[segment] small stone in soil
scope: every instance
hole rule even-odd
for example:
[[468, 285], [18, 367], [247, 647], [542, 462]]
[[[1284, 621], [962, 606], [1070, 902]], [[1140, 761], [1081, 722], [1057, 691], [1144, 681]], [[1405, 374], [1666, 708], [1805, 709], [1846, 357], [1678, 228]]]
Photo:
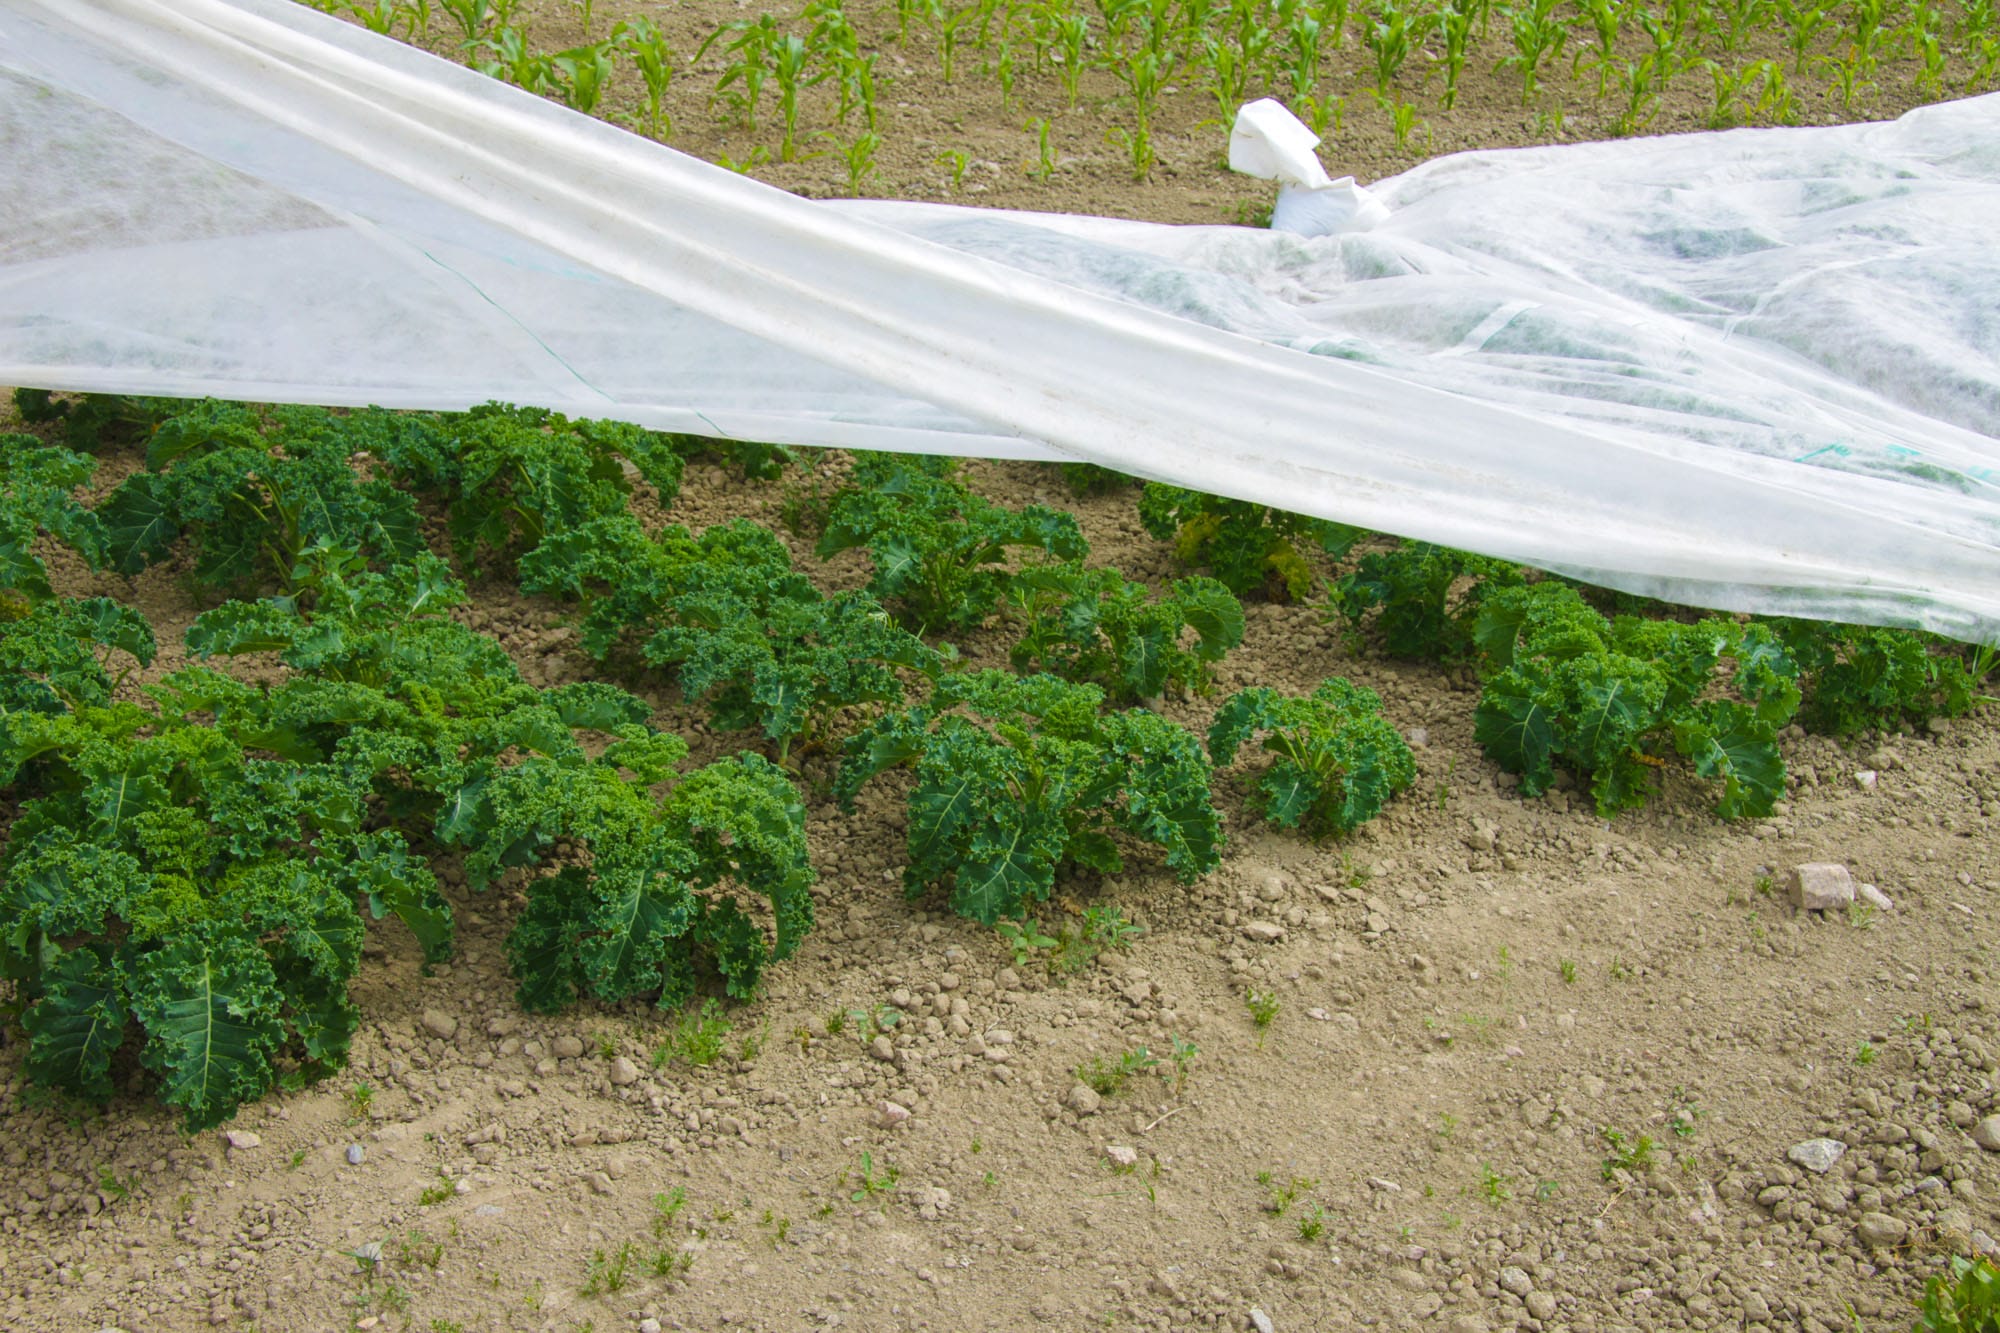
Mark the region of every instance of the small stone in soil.
[[350, 1144], [345, 1151], [346, 1161], [351, 1165], [360, 1165], [365, 1159], [365, 1148], [359, 1144]]
[[1821, 911], [1841, 909], [1855, 900], [1854, 883], [1846, 865], [1838, 863], [1806, 863], [1793, 867], [1788, 877], [1789, 897], [1794, 906], [1802, 910]]
[[1258, 1307], [1251, 1307], [1248, 1313], [1250, 1324], [1258, 1333], [1274, 1333], [1275, 1327], [1270, 1317]]
[[1109, 1145], [1104, 1151], [1106, 1157], [1113, 1165], [1123, 1168], [1134, 1168], [1138, 1161], [1138, 1153], [1133, 1147], [1122, 1145]]
[[1814, 1138], [1795, 1145], [1787, 1153], [1787, 1158], [1798, 1165], [1817, 1174], [1824, 1174], [1835, 1164], [1846, 1151], [1846, 1145], [1838, 1140], [1827, 1138]]
[[232, 1129], [224, 1132], [222, 1137], [229, 1148], [237, 1150], [249, 1150], [261, 1146], [261, 1137], [252, 1131]]
[[2000, 1152], [2000, 1115], [1992, 1115], [1980, 1120], [1972, 1129], [1971, 1136], [1976, 1144], [1984, 1150]]
[[450, 1040], [455, 1036], [458, 1026], [458, 1021], [455, 1017], [435, 1008], [427, 1008], [422, 1012], [421, 1023], [424, 1029], [433, 1036], [443, 1040]]

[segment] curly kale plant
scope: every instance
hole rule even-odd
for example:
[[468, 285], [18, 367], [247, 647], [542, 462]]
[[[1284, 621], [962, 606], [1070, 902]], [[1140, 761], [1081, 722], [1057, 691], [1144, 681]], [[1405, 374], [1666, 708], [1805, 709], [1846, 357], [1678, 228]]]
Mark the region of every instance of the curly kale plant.
[[24, 614], [28, 607], [53, 596], [46, 568], [31, 548], [38, 537], [45, 534], [75, 549], [94, 566], [102, 560], [103, 534], [97, 518], [74, 498], [74, 491], [87, 482], [95, 467], [95, 460], [24, 435], [0, 434], [0, 620]]
[[905, 887], [912, 896], [948, 880], [953, 909], [986, 925], [1019, 914], [1030, 900], [1047, 901], [1061, 867], [1071, 864], [1106, 874], [1119, 873], [1123, 864], [1113, 830], [1158, 846], [1182, 882], [1190, 882], [1219, 864], [1220, 825], [1209, 796], [1209, 769], [1196, 738], [1179, 726], [1141, 709], [1101, 714], [1102, 690], [1045, 676], [1016, 677], [999, 671], [945, 674], [924, 706], [891, 712], [849, 740], [836, 794], [848, 804], [870, 778], [892, 767], [912, 767], [917, 781], [908, 801], [908, 852]]
[[[1652, 774], [1675, 751], [1703, 778], [1722, 782], [1716, 811], [1725, 818], [1768, 815], [1784, 788], [1785, 769], [1775, 738], [1800, 704], [1796, 667], [1767, 628], [1715, 618], [1692, 624], [1622, 617], [1608, 622], [1567, 585], [1548, 582], [1493, 591], [1480, 613], [1474, 633], [1485, 660], [1485, 682], [1475, 717], [1475, 737], [1502, 768], [1521, 775], [1523, 792], [1537, 795], [1552, 782], [1558, 763], [1588, 778], [1601, 816], [1644, 803]], [[1727, 660], [1735, 664], [1726, 677], [1717, 669]]]
[[1014, 511], [987, 501], [919, 463], [892, 455], [865, 455], [855, 464], [854, 486], [835, 495], [816, 553], [823, 559], [853, 548], [866, 548], [875, 571], [868, 591], [900, 613], [903, 622], [920, 633], [975, 628], [994, 611], [1010, 580], [1006, 562], [1014, 551], [1036, 552], [1061, 560], [1081, 560], [1089, 549], [1074, 516], [1035, 504]]
[[825, 746], [839, 711], [862, 704], [900, 704], [907, 697], [898, 667], [930, 675], [942, 668], [942, 656], [893, 623], [875, 600], [862, 592], [824, 596], [792, 568], [788, 551], [770, 531], [743, 519], [709, 528], [697, 538], [675, 524], [649, 539], [629, 517], [599, 521], [552, 539], [521, 562], [523, 586], [530, 591], [576, 599], [585, 605], [581, 635], [583, 648], [601, 661], [638, 634], [642, 660], [674, 671], [686, 699], [707, 701], [715, 724], [726, 729], [761, 727], [781, 765], [792, 763], [794, 746]]
[[164, 420], [187, 408], [185, 400], [94, 394], [66, 395], [59, 397], [46, 389], [15, 388], [12, 401], [22, 420], [32, 425], [61, 424], [65, 442], [71, 449], [94, 452], [109, 439], [120, 442], [132, 438], [141, 438]]
[[1327, 619], [1343, 618], [1357, 636], [1369, 613], [1378, 611], [1373, 622], [1387, 654], [1402, 658], [1453, 661], [1473, 654], [1472, 629], [1486, 594], [1499, 587], [1518, 586], [1524, 581], [1519, 566], [1428, 543], [1402, 542], [1395, 550], [1364, 554], [1356, 569], [1328, 585]]
[[626, 514], [635, 478], [652, 487], [663, 507], [678, 495], [684, 460], [674, 437], [616, 421], [575, 420], [541, 409], [488, 404], [465, 413], [415, 417], [387, 414], [355, 426], [356, 447], [364, 447], [387, 463], [409, 485], [441, 496], [447, 503], [449, 530], [459, 560], [469, 560], [480, 551], [510, 559], [543, 543], [550, 535], [572, 532], [593, 521]]
[[1275, 757], [1258, 782], [1262, 815], [1273, 824], [1314, 834], [1345, 834], [1377, 815], [1391, 797], [1412, 785], [1416, 770], [1410, 750], [1398, 732], [1382, 717], [1379, 695], [1339, 678], [1330, 678], [1307, 697], [1287, 697], [1265, 686], [1234, 694], [1217, 713], [1207, 740], [1211, 756], [1218, 768], [1232, 763], [1240, 746], [1262, 733], [1264, 749]]
[[192, 544], [194, 582], [212, 588], [238, 590], [271, 585], [290, 589], [292, 573], [305, 549], [325, 543], [361, 552], [380, 564], [407, 558], [422, 547], [412, 499], [387, 480], [359, 477], [349, 459], [357, 444], [346, 419], [316, 408], [274, 408], [267, 417], [236, 405], [203, 402], [163, 422], [152, 433], [145, 470], [126, 479], [96, 509], [105, 531], [106, 558], [121, 574], [135, 574], [162, 559], [183, 536]]
[[[1205, 690], [1209, 666], [1241, 643], [1245, 626], [1241, 603], [1216, 580], [1198, 577], [1175, 582], [1164, 596], [1153, 599], [1143, 585], [1126, 581], [1116, 569], [1089, 570], [1076, 563], [1026, 568], [1015, 576], [1007, 596], [1026, 625], [1010, 656], [1016, 670], [1039, 669], [1073, 681], [1100, 684], [1114, 700], [1135, 701], [1159, 697], [1166, 688]], [[1194, 633], [1192, 645], [1182, 642], [1188, 629]]]
[[1798, 720], [1807, 730], [1844, 737], [1865, 729], [1922, 725], [1934, 716], [1960, 716], [1982, 700], [1980, 686], [1995, 664], [1992, 648], [1961, 655], [1961, 647], [1935, 637], [1900, 629], [1782, 619], [1768, 622], [1798, 668], [1803, 697]]
[[[528, 905], [507, 942], [524, 1008], [551, 1012], [586, 994], [607, 1002], [652, 994], [662, 1009], [677, 1007], [694, 992], [700, 963], [712, 964], [733, 997], [751, 997], [767, 964], [790, 956], [813, 924], [803, 806], [792, 783], [762, 756], [746, 754], [709, 765], [680, 779], [662, 802], [648, 790], [667, 777], [686, 746], [657, 737], [643, 756], [615, 745], [599, 760], [584, 762], [532, 758], [497, 775], [485, 791], [480, 816], [466, 832], [468, 874], [481, 887], [509, 866], [537, 866], [546, 871], [528, 885]], [[768, 934], [731, 890], [767, 899], [772, 926]], [[588, 850], [587, 862], [557, 855], [556, 842], [568, 839]]]
[[363, 900], [449, 929], [449, 916], [432, 878], [394, 831], [366, 829], [366, 786], [339, 766], [260, 758], [266, 731], [250, 706], [204, 722], [223, 695], [249, 704], [260, 692], [201, 669], [174, 674], [147, 691], [152, 703], [108, 702], [113, 688], [94, 655], [114, 647], [150, 662], [152, 638], [133, 614], [108, 603], [49, 603], [0, 633], [0, 785], [27, 794], [0, 863], [0, 972], [13, 981], [28, 1049], [23, 1068], [32, 1082], [96, 1102], [111, 1097], [113, 1056], [129, 1042], [191, 1129], [218, 1123], [290, 1068], [321, 1074], [341, 1063], [357, 1018], [347, 991], [361, 952]]
[[1237, 596], [1259, 594], [1274, 602], [1300, 601], [1310, 590], [1312, 571], [1298, 544], [1313, 542], [1337, 559], [1361, 536], [1357, 529], [1264, 506], [1156, 483], [1147, 483], [1138, 504], [1142, 525], [1157, 540], [1173, 542], [1176, 555], [1185, 566], [1205, 568]]

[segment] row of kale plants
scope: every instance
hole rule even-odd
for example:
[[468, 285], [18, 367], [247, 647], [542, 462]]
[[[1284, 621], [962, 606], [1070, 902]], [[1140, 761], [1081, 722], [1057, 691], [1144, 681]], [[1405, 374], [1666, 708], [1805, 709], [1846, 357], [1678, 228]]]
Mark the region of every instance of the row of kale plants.
[[[122, 1078], [150, 1078], [191, 1127], [215, 1123], [270, 1087], [337, 1069], [360, 1018], [349, 994], [369, 917], [397, 917], [433, 963], [450, 955], [453, 915], [430, 864], [456, 856], [475, 891], [516, 870], [527, 898], [507, 942], [521, 1004], [535, 1011], [648, 996], [671, 1008], [712, 979], [740, 999], [811, 930], [814, 903], [800, 780], [810, 767], [845, 805], [882, 772], [908, 769], [906, 888], [990, 925], [1021, 914], [1072, 870], [1116, 874], [1134, 844], [1151, 844], [1183, 882], [1216, 868], [1223, 838], [1210, 780], [1248, 742], [1271, 754], [1252, 802], [1271, 822], [1322, 837], [1352, 830], [1415, 780], [1414, 759], [1372, 692], [1334, 678], [1305, 698], [1251, 688], [1222, 703], [1205, 742], [1142, 704], [1168, 692], [1208, 691], [1211, 667], [1243, 640], [1242, 596], [1310, 597], [1319, 547], [1351, 568], [1324, 589], [1323, 612], [1389, 654], [1479, 663], [1478, 740], [1534, 794], [1563, 766], [1588, 781], [1603, 814], [1641, 803], [1670, 759], [1717, 783], [1722, 816], [1767, 814], [1785, 787], [1777, 733], [1793, 718], [1830, 731], [1905, 724], [1971, 707], [1991, 657], [1898, 631], [1666, 614], [1604, 616], [1599, 592], [1446, 549], [1403, 543], [1346, 559], [1364, 533], [1156, 484], [1139, 498], [1141, 520], [1199, 574], [1156, 591], [1095, 566], [1073, 514], [982, 500], [938, 458], [859, 454], [845, 483], [805, 509], [821, 558], [863, 550], [873, 575], [865, 590], [822, 594], [774, 533], [748, 521], [647, 531], [633, 511], [635, 485], [671, 504], [688, 459], [708, 452], [760, 479], [782, 474], [788, 454], [498, 406], [450, 416], [88, 398], [20, 392], [20, 413], [65, 442], [0, 435], [0, 789], [20, 803], [0, 858], [1, 957], [33, 1084], [102, 1103]], [[452, 616], [468, 597], [453, 560], [565, 604], [604, 675], [662, 673], [720, 729], [753, 732], [752, 747], [688, 772], [686, 742], [653, 726], [650, 705], [613, 683], [530, 686], [500, 645]], [[135, 688], [127, 679], [157, 655], [148, 622], [113, 599], [57, 597], [39, 553], [52, 541], [127, 577], [173, 557], [211, 606], [186, 630], [186, 665]], [[947, 641], [997, 620], [1013, 631], [1012, 671], [964, 669]], [[144, 466], [86, 507], [95, 449], [144, 444]], [[442, 516], [450, 560], [427, 546], [421, 502]], [[284, 669], [232, 675], [215, 664], [252, 654]], [[1077, 488], [1130, 484], [1073, 466]]]

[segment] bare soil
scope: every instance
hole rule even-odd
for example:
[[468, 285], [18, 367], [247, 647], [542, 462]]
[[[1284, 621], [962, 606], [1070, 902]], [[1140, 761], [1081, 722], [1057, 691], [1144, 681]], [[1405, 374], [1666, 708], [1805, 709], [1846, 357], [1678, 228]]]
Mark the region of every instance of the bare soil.
[[[1227, 692], [1255, 682], [1301, 691], [1336, 673], [1376, 689], [1417, 750], [1419, 784], [1349, 841], [1316, 844], [1266, 830], [1244, 811], [1245, 770], [1218, 779], [1230, 839], [1223, 870], [1188, 889], [1143, 862], [1121, 879], [1070, 883], [1045, 925], [1109, 901], [1147, 930], [1069, 976], [899, 887], [904, 815], [880, 785], [849, 815], [811, 794], [820, 927], [755, 1004], [732, 1008], [713, 1063], [651, 1059], [683, 1020], [638, 1006], [528, 1018], [514, 1007], [502, 946], [520, 894], [469, 894], [456, 867], [442, 866], [459, 919], [458, 956], [429, 974], [394, 921], [370, 928], [352, 1067], [327, 1083], [244, 1109], [255, 1147], [192, 1135], [141, 1096], [87, 1116], [24, 1101], [17, 1037], [0, 1049], [7, 1127], [0, 1168], [0, 1324], [21, 1330], [242, 1328], [474, 1330], [1119, 1328], [1549, 1330], [1906, 1328], [1926, 1275], [2000, 1231], [2000, 1160], [1967, 1133], [1995, 1113], [2000, 1033], [2000, 733], [1990, 711], [1909, 734], [1787, 741], [1794, 790], [1774, 818], [1725, 826], [1673, 774], [1646, 810], [1605, 822], [1572, 789], [1525, 801], [1473, 742], [1471, 677], [1357, 654], [1309, 608], [1257, 606], [1212, 695], [1162, 705], [1200, 730]], [[1115, 107], [1078, 112], [1072, 162], [1043, 184], [1019, 169], [1025, 138], [986, 81], [938, 90], [915, 49], [877, 187], [889, 194], [1220, 222], [1269, 189], [1216, 170], [1221, 135], [1187, 121], [1152, 183], [1134, 183], [1102, 136]], [[1103, 561], [1150, 580], [1174, 574], [1170, 554], [1140, 530], [1131, 491], [1072, 502], [1052, 468], [974, 463], [972, 483], [996, 499], [1070, 504]], [[467, 622], [498, 637], [537, 684], [592, 675], [557, 607], [481, 584]], [[123, 597], [153, 619], [169, 670], [195, 606], [170, 565], [131, 582], [62, 564], [61, 590]], [[743, 514], [778, 527], [787, 489], [698, 465], [666, 518], [698, 527]], [[1491, 79], [1433, 126], [1436, 149], [1530, 142], [1533, 125]], [[1822, 919], [1786, 903], [1786, 869], [1838, 860], [1895, 907]], [[1329, 163], [1368, 176], [1402, 165], [1354, 111]], [[637, 685], [704, 759], [735, 748], [655, 680]], [[1142, 1051], [1138, 1071], [1098, 1104], [1074, 1092], [1078, 1067]], [[675, 142], [709, 152], [745, 132], [707, 122], [693, 73]], [[996, 166], [953, 191], [927, 154], [945, 144]], [[1792, 1146], [1825, 1135], [1846, 1149], [1824, 1176], [1787, 1161]], [[659, 10], [689, 52], [724, 7]], [[824, 162], [772, 170], [787, 188], [830, 190]], [[843, 586], [865, 577], [854, 560], [822, 567], [797, 543], [801, 567]], [[537, 8], [536, 34], [567, 43], [564, 8]], [[992, 634], [964, 645], [975, 663], [1005, 658]], [[1251, 994], [1274, 1000], [1267, 1027], [1252, 1019]]]

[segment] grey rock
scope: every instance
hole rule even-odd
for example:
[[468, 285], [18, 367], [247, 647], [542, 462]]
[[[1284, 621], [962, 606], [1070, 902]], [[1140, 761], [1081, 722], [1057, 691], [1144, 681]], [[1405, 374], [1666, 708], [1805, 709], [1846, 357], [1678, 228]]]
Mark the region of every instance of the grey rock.
[[2000, 1242], [1982, 1229], [1974, 1228], [1970, 1236], [1972, 1254], [2000, 1261]]
[[1874, 770], [1859, 770], [1852, 776], [1857, 787], [1864, 791], [1873, 791], [1878, 783], [1878, 773]]
[[877, 1061], [886, 1062], [894, 1061], [895, 1053], [895, 1048], [892, 1040], [887, 1035], [878, 1035], [871, 1042], [869, 1046], [870, 1055]]
[[1878, 1212], [1870, 1212], [1863, 1215], [1856, 1229], [1857, 1238], [1871, 1248], [1887, 1248], [1900, 1244], [1907, 1238], [1909, 1231], [1908, 1224], [1889, 1214]]
[[1976, 1113], [1970, 1105], [1963, 1101], [1954, 1099], [1946, 1106], [1946, 1116], [1953, 1125], [1961, 1129], [1968, 1129], [1976, 1123]]
[[638, 1323], [638, 1333], [662, 1333], [663, 1326], [657, 1318], [645, 1318]]
[[558, 1059], [572, 1059], [581, 1056], [584, 1050], [584, 1044], [580, 1038], [572, 1034], [565, 1034], [554, 1039], [551, 1045], [551, 1052]]
[[1105, 1157], [1115, 1166], [1123, 1168], [1134, 1168], [1138, 1161], [1138, 1151], [1132, 1147], [1124, 1145], [1109, 1145], [1104, 1150]]
[[908, 1108], [893, 1100], [883, 1100], [877, 1106], [875, 1118], [878, 1126], [887, 1129], [892, 1129], [910, 1119], [912, 1113]]
[[1856, 889], [1858, 897], [1883, 912], [1894, 912], [1894, 904], [1892, 899], [1875, 885], [1862, 882]]
[[1528, 1294], [1525, 1298], [1525, 1307], [1532, 1318], [1545, 1322], [1551, 1320], [1558, 1311], [1558, 1303], [1555, 1297], [1547, 1292], [1536, 1291]]
[[1453, 1318], [1448, 1325], [1449, 1333], [1489, 1333], [1489, 1327], [1485, 1320], [1476, 1315], [1462, 1314]]
[[595, 1171], [586, 1174], [586, 1180], [592, 1192], [602, 1196], [608, 1196], [614, 1193], [614, 1185], [608, 1174], [602, 1171]]
[[1259, 920], [1254, 920], [1244, 924], [1241, 928], [1243, 934], [1250, 939], [1265, 943], [1274, 943], [1282, 939], [1285, 933], [1284, 927], [1274, 922]]
[[1517, 1266], [1508, 1265], [1500, 1269], [1498, 1276], [1498, 1283], [1501, 1288], [1523, 1299], [1534, 1290], [1532, 1279], [1525, 1270]]
[[627, 1057], [617, 1056], [611, 1063], [608, 1073], [609, 1081], [616, 1086], [630, 1086], [640, 1078], [639, 1067]]
[[1084, 1084], [1078, 1083], [1072, 1085], [1065, 1097], [1065, 1104], [1079, 1116], [1095, 1114], [1102, 1104], [1102, 1099], [1098, 1093]]
[[434, 1008], [426, 1008], [421, 1015], [421, 1023], [426, 1032], [442, 1040], [451, 1040], [456, 1034], [459, 1023], [456, 1017]]
[[1258, 1307], [1251, 1307], [1248, 1312], [1248, 1319], [1250, 1327], [1258, 1333], [1274, 1333], [1275, 1325], [1269, 1316]]
[[1793, 867], [1788, 876], [1789, 897], [1792, 904], [1802, 910], [1821, 911], [1843, 909], [1855, 899], [1854, 881], [1846, 866], [1839, 863], [1805, 863]]
[[1786, 1154], [1788, 1159], [1801, 1167], [1818, 1174], [1824, 1174], [1834, 1166], [1846, 1151], [1846, 1145], [1838, 1140], [1829, 1138], [1814, 1138], [1793, 1146]]
[[249, 1150], [261, 1147], [261, 1137], [255, 1133], [247, 1130], [231, 1129], [223, 1132], [222, 1137], [228, 1148], [235, 1150]]
[[1976, 1144], [1984, 1150], [2000, 1152], [2000, 1115], [1990, 1115], [1981, 1120], [1972, 1128], [1971, 1136]]
[[362, 1144], [350, 1144], [345, 1151], [346, 1161], [351, 1165], [360, 1165], [365, 1160], [366, 1150]]

